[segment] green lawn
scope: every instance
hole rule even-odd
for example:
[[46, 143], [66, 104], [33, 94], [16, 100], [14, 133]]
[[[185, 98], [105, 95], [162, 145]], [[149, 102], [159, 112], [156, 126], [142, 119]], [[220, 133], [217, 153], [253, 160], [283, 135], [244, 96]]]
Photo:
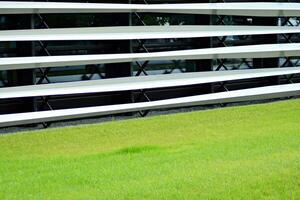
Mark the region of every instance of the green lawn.
[[154, 117], [65, 128], [50, 129], [26, 133], [20, 133], [0, 136], [0, 199], [142, 199], [256, 199], [300, 199], [300, 100], [293, 100], [268, 104], [238, 107]]

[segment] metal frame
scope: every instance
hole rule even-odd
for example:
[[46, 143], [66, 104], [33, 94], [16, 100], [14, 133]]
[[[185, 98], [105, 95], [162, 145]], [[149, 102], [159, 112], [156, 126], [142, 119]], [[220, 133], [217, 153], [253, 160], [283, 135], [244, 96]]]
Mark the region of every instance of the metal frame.
[[[146, 76], [148, 76], [147, 71], [146, 73], [146, 68], [149, 63], [149, 60], [146, 60], [141, 63], [139, 61], [135, 61], [138, 67], [138, 70], [135, 76], [140, 76], [143, 74]], [[134, 103], [139, 102], [144, 98], [147, 102], [151, 102], [151, 99], [147, 93], [147, 92], [144, 87], [143, 89], [140, 89], [138, 95], [135, 97], [133, 97], [133, 101]], [[138, 45], [137, 49], [141, 49], [146, 53], [150, 53], [146, 46], [145, 45], [143, 40], [137, 39]], [[146, 27], [148, 25], [144, 22], [143, 17], [142, 17], [136, 12], [134, 12], [134, 16], [136, 16], [141, 25]], [[146, 117], [149, 112], [149, 110], [144, 110], [146, 111], [138, 111], [138, 112], [141, 117]], [[147, 5], [148, 4], [147, 0], [144, 0], [145, 5]], [[132, 20], [132, 18], [130, 19]], [[130, 22], [132, 23], [132, 21]]]
[[[36, 113], [28, 113], [0, 116], [14, 117], [25, 117], [21, 121], [29, 116], [34, 118], [27, 123], [34, 123], [35, 118], [46, 127], [54, 120], [53, 115], [63, 120], [75, 117], [86, 117], [124, 112], [137, 111], [142, 116], [147, 115], [149, 109], [164, 108], [183, 106], [200, 105], [208, 103], [222, 103], [269, 98], [286, 97], [283, 95], [299, 95], [299, 84], [295, 84], [257, 88], [233, 91], [227, 87], [227, 82], [244, 78], [254, 78], [263, 77], [267, 79], [276, 76], [287, 76], [287, 83], [293, 83], [294, 74], [299, 72], [298, 68], [280, 69], [274, 73], [268, 73], [264, 75], [251, 76], [252, 70], [240, 72], [248, 76], [241, 76], [238, 70], [225, 72], [221, 70], [228, 70], [226, 59], [235, 58], [241, 58], [241, 62], [237, 67], [244, 65], [253, 68], [252, 64], [244, 58], [287, 57], [282, 66], [291, 65], [296, 66], [299, 60], [294, 64], [289, 58], [300, 55], [300, 50], [297, 43], [274, 45], [255, 45], [232, 47], [227, 41], [227, 35], [246, 35], [269, 34], [282, 34], [282, 41], [293, 42], [294, 34], [300, 33], [300, 29], [296, 27], [266, 27], [244, 26], [247, 30], [241, 31], [242, 26], [226, 26], [225, 15], [286, 17], [282, 24], [292, 24], [288, 19], [292, 16], [298, 16], [300, 9], [300, 4], [290, 3], [224, 3], [218, 3], [208, 4], [204, 3], [190, 4], [163, 4], [152, 5], [145, 1], [145, 5], [139, 4], [100, 4], [78, 3], [54, 3], [26, 2], [14, 4], [11, 8], [4, 8], [0, 6], [0, 13], [6, 12], [6, 14], [20, 13], [35, 14], [45, 29], [41, 30], [0, 31], [0, 41], [37, 41], [43, 53], [50, 57], [42, 56], [23, 58], [0, 59], [3, 69], [20, 69], [25, 66], [29, 68], [38, 68], [43, 76], [36, 83], [50, 82], [47, 76], [50, 69], [60, 62], [61, 66], [80, 64], [92, 64], [96, 67], [92, 74], [98, 73], [101, 78], [102, 75], [99, 70], [99, 63], [110, 63], [135, 62], [140, 68], [135, 76], [148, 75], [146, 69], [150, 60], [172, 60], [179, 63], [181, 59], [193, 60], [210, 59], [217, 59], [219, 64], [216, 68], [217, 72], [210, 72], [215, 75], [224, 73], [233, 74], [237, 73], [236, 78], [214, 78], [204, 81], [199, 78], [191, 84], [191, 77], [183, 79], [190, 74], [182, 74], [178, 75], [183, 80], [171, 84], [168, 75], [162, 78], [157, 87], [150, 86], [161, 76], [153, 77], [154, 82], [149, 81], [152, 77], [135, 77], [107, 80], [80, 82], [83, 86], [78, 88], [79, 93], [83, 94], [87, 93], [88, 84], [95, 84], [91, 92], [106, 92], [103, 88], [106, 82], [121, 80], [126, 81], [136, 79], [134, 84], [142, 84], [134, 87], [126, 87], [125, 83], [119, 84], [115, 90], [105, 90], [108, 92], [134, 90], [139, 92], [133, 103], [128, 103], [106, 106], [92, 107], [99, 111], [87, 113], [91, 108], [79, 108], [59, 110], [54, 110], [49, 103], [50, 94], [41, 93], [42, 90], [54, 91], [53, 95], [78, 94], [70, 92], [64, 92], [75, 83], [64, 83], [60, 85], [60, 94], [55, 93], [56, 84], [6, 88], [0, 89], [0, 97], [5, 94], [6, 89], [15, 95], [21, 94], [19, 89], [28, 94], [38, 87], [40, 92], [36, 96], [42, 99], [42, 105], [53, 111], [40, 111]], [[72, 28], [64, 29], [50, 29], [41, 14], [46, 13], [90, 13], [127, 12], [131, 15], [132, 10], [143, 26], [139, 27]], [[94, 55], [76, 56], [52, 56], [48, 50], [48, 40], [105, 40], [136, 39], [143, 53]], [[217, 26], [176, 26], [163, 27], [147, 26], [140, 13], [164, 13], [207, 14], [213, 15], [217, 18], [216, 22]], [[187, 38], [216, 37], [211, 40], [220, 48], [151, 53], [145, 44], [145, 39], [166, 38]], [[227, 91], [222, 93], [199, 95], [188, 97], [154, 101], [150, 95], [151, 90], [162, 87], [161, 82], [165, 87], [190, 86], [211, 83], [212, 79], [219, 83], [219, 91]], [[14, 33], [20, 36], [11, 40], [8, 35]], [[130, 35], [132, 29], [135, 29], [134, 36]], [[30, 8], [22, 8], [23, 4]], [[165, 72], [173, 73], [173, 69]], [[247, 51], [240, 51], [247, 47]], [[212, 99], [218, 95], [219, 99]], [[212, 28], [209, 33], [205, 31]], [[253, 29], [266, 29], [260, 31]], [[0, 5], [6, 4], [0, 1]], [[33, 60], [25, 64], [29, 59]], [[172, 74], [172, 78], [178, 76]], [[203, 76], [208, 74], [204, 71]], [[74, 116], [68, 115], [73, 112]], [[34, 34], [40, 35], [36, 38]], [[149, 30], [153, 32], [147, 34]], [[72, 34], [73, 30], [77, 34]], [[13, 96], [18, 98], [23, 96]], [[117, 110], [118, 106], [122, 110]], [[106, 87], [110, 88], [109, 83]], [[144, 100], [148, 102], [139, 102]], [[37, 116], [41, 114], [46, 116]], [[215, 33], [218, 28], [219, 32]]]
[[[292, 61], [290, 57], [283, 57], [285, 60], [285, 62], [279, 66], [282, 67], [292, 66], [294, 67], [299, 66], [300, 62], [300, 58], [298, 57], [295, 62]], [[289, 17], [283, 17], [285, 18], [280, 18], [284, 20], [280, 25], [283, 26], [292, 26], [292, 27], [296, 26], [300, 27], [300, 18], [298, 17], [295, 19], [297, 20], [296, 24], [293, 24], [290, 20], [292, 19]], [[282, 36], [284, 40], [284, 42], [289, 43], [293, 43], [293, 36], [295, 36], [295, 34], [282, 34]], [[288, 83], [294, 83], [293, 81], [294, 75], [289, 75], [291, 76], [285, 76], [287, 80]]]

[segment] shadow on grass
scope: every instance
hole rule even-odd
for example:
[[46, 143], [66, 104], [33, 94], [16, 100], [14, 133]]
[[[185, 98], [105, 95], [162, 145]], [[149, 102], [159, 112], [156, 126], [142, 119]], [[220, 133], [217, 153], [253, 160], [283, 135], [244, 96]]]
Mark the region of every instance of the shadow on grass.
[[164, 149], [165, 148], [154, 146], [137, 146], [135, 147], [129, 147], [118, 150], [112, 153], [113, 155], [117, 155], [132, 154], [142, 153], [149, 152], [163, 151]]

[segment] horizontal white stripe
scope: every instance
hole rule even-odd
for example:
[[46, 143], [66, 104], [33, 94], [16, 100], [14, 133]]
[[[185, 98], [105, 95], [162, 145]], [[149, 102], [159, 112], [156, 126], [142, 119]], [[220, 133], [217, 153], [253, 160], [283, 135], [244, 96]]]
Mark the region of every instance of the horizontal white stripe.
[[0, 14], [22, 14], [45, 13], [118, 13], [141, 12], [164, 13], [202, 14], [230, 15], [251, 16], [299, 16], [300, 7], [300, 3], [265, 3], [261, 2], [229, 3], [210, 3], [176, 4], [150, 4], [146, 5], [140, 4], [131, 4], [87, 3], [68, 3], [46, 2], [20, 2], [0, 1]]
[[160, 60], [185, 60], [208, 59], [253, 58], [287, 57], [300, 56], [300, 43], [289, 43], [287, 44], [277, 44], [257, 45], [226, 47], [213, 48], [189, 50], [172, 51], [149, 53], [135, 53], [113, 54], [83, 55], [59, 56], [49, 56], [27, 57], [22, 57], [0, 58], [0, 70], [26, 69], [31, 68], [39, 68], [54, 67], [71, 66], [93, 64], [118, 63], [151, 60], [149, 61]]
[[118, 40], [141, 39], [155, 39], [178, 38], [188, 38], [209, 37], [226, 36], [249, 35], [272, 34], [295, 33], [300, 33], [300, 27], [274, 26], [234, 26], [212, 25], [205, 26], [197, 25], [180, 25], [178, 26], [130, 26], [108, 27], [96, 27], [74, 28], [43, 29], [17, 30], [10, 30], [0, 31], [0, 41], [48, 41], [93, 40]]
[[259, 69], [241, 70], [225, 71], [203, 72], [199, 72], [179, 74], [134, 77], [118, 78], [86, 81], [82, 81], [63, 83], [59, 83], [38, 85], [24, 86], [0, 88], [0, 99], [27, 97], [33, 97], [57, 95], [80, 94], [107, 92], [125, 91], [129, 90], [150, 89], [168, 87], [183, 86], [208, 83], [256, 78], [263, 77], [284, 75], [300, 73], [300, 67], [291, 67], [287, 68], [279, 68]]
[[113, 114], [132, 112], [142, 110], [149, 110], [166, 108], [170, 108], [191, 106], [212, 104], [247, 101], [263, 99], [268, 99], [300, 95], [300, 83], [296, 84], [292, 84], [275, 86], [271, 86], [248, 89], [217, 93], [186, 97], [155, 101], [151, 102], [135, 103], [124, 104], [104, 106], [89, 107], [83, 108], [66, 109], [50, 111], [45, 111], [25, 113], [0, 115], [0, 127], [20, 125], [21, 124], [27, 124], [43, 122], [47, 122], [71, 119], [90, 117]]

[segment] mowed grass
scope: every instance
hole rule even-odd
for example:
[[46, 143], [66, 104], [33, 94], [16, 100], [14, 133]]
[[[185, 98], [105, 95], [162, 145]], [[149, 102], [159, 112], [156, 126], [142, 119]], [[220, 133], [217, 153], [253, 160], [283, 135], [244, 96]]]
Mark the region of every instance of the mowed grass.
[[282, 102], [179, 114], [97, 124], [13, 134], [0, 136], [0, 199], [137, 199], [269, 199], [300, 199], [300, 99]]

